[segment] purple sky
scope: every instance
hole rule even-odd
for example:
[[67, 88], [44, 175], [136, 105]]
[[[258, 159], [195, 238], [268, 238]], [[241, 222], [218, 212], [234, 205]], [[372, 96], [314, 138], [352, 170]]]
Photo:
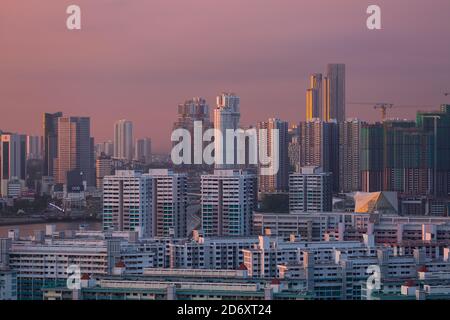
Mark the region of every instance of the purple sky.
[[[324, 72], [327, 62], [347, 63], [347, 101], [383, 101], [406, 105], [438, 105], [446, 101], [442, 93], [450, 90], [450, 0], [440, 0], [227, 0], [2, 0], [0, 6], [0, 129], [30, 134], [41, 134], [41, 113], [60, 110], [69, 115], [91, 116], [96, 141], [111, 140], [114, 120], [125, 118], [134, 121], [136, 137], [151, 136], [156, 150], [167, 150], [178, 103], [193, 96], [204, 96], [213, 107], [215, 95], [225, 90], [236, 92], [241, 98], [242, 123], [246, 125], [274, 116], [294, 122], [304, 119], [305, 92], [309, 73]], [[82, 8], [82, 31], [68, 31], [65, 26], [66, 6], [76, 4]], [[366, 9], [369, 4], [381, 5], [383, 31], [366, 30]], [[367, 107], [348, 106], [348, 116], [358, 116], [366, 120], [379, 120], [379, 112]], [[414, 116], [415, 109], [398, 109], [389, 115], [405, 118]]]

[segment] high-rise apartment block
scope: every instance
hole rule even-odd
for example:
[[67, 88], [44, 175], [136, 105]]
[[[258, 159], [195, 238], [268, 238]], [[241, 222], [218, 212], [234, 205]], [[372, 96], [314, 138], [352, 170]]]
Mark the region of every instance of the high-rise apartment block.
[[311, 121], [300, 123], [300, 167], [311, 166], [321, 167], [326, 172], [331, 172], [333, 175], [333, 190], [338, 191], [339, 187], [339, 149], [338, 126], [335, 121], [325, 122], [318, 119], [314, 119]]
[[[240, 98], [232, 93], [223, 93], [217, 97], [217, 104], [214, 110], [214, 129], [218, 130], [223, 135], [220, 137], [215, 137], [215, 152], [216, 156], [215, 158], [216, 168], [233, 168], [236, 164], [236, 159], [237, 149], [233, 142], [234, 149], [230, 150], [227, 150], [227, 144], [226, 133], [228, 129], [236, 130], [239, 129], [240, 115]], [[233, 164], [226, 163], [227, 153], [232, 153], [235, 160]]]
[[328, 172], [323, 172], [321, 167], [302, 167], [300, 172], [290, 174], [289, 185], [289, 206], [290, 212], [325, 212], [332, 211], [332, 174]]
[[134, 159], [145, 164], [149, 164], [152, 162], [151, 143], [151, 139], [149, 138], [144, 138], [142, 139], [138, 139], [135, 144], [135, 150], [134, 148], [135, 154]]
[[114, 130], [114, 157], [118, 159], [131, 161], [133, 158], [133, 125], [131, 121], [125, 120], [120, 120], [115, 123]]
[[[23, 184], [23, 182], [26, 178], [26, 135], [2, 133], [0, 136], [0, 172], [1, 192], [2, 196], [10, 196], [9, 187], [10, 184], [13, 180]], [[14, 195], [18, 194], [14, 191]]]
[[55, 173], [54, 170], [56, 159], [58, 155], [58, 118], [63, 116], [62, 112], [52, 113], [44, 113], [43, 118], [43, 145], [44, 153], [43, 157], [44, 161], [43, 172], [43, 176], [54, 176]]
[[201, 198], [202, 228], [205, 235], [212, 236], [245, 236], [250, 235], [253, 210], [256, 208], [257, 190], [257, 175], [241, 170], [215, 170], [214, 174], [203, 175], [201, 178]]
[[384, 131], [382, 123], [376, 123], [374, 124], [363, 124], [361, 128], [361, 183], [362, 191], [369, 192], [382, 191], [383, 179], [383, 165], [384, 143]]
[[108, 176], [112, 174], [113, 168], [112, 164], [113, 165], [111, 157], [104, 154], [100, 155], [96, 160], [96, 167], [95, 165], [96, 173], [96, 188], [102, 190], [103, 188], [103, 180], [105, 176]]
[[[289, 148], [288, 122], [282, 121], [278, 119], [272, 118], [267, 121], [258, 123], [258, 130], [259, 142], [266, 146], [267, 155], [273, 159], [277, 159], [278, 165], [270, 164], [270, 166], [260, 164], [260, 169], [262, 167], [271, 168], [273, 172], [259, 175], [259, 192], [283, 192], [288, 190], [289, 169], [288, 146]], [[265, 131], [261, 131], [262, 128]]]
[[57, 150], [58, 150], [55, 169], [55, 183], [67, 184], [67, 176], [69, 172], [76, 170], [88, 186], [95, 186], [94, 153], [94, 144], [93, 139], [90, 135], [90, 118], [86, 117], [58, 117], [58, 139]]
[[328, 64], [327, 68], [327, 72], [325, 76], [319, 73], [313, 74], [310, 77], [310, 83], [306, 93], [306, 122], [316, 118], [326, 122], [335, 119], [338, 123], [342, 122], [346, 119], [345, 96], [345, 82], [345, 64]]
[[361, 127], [361, 121], [357, 119], [350, 119], [338, 124], [339, 128], [339, 192], [352, 192], [361, 190], [361, 186], [360, 179], [361, 175], [360, 170], [360, 159], [361, 145], [360, 141]]
[[38, 159], [42, 159], [43, 155], [43, 151], [42, 142], [43, 141], [42, 137], [38, 136], [27, 136], [27, 147], [26, 145], [27, 151], [27, 159], [34, 160]]
[[310, 87], [307, 91], [306, 96], [306, 122], [316, 118], [322, 119], [323, 109], [323, 94], [324, 96], [323, 87], [323, 83], [322, 74], [314, 74], [310, 76]]
[[403, 196], [411, 196], [418, 195], [438, 198], [447, 197], [450, 193], [450, 138], [450, 105], [443, 105], [440, 111], [430, 112], [418, 112], [416, 121], [398, 120], [388, 120], [372, 125], [363, 125], [361, 131], [361, 163], [362, 185], [363, 191], [397, 191]]
[[153, 231], [154, 208], [153, 185], [153, 179], [148, 175], [132, 171], [120, 170], [111, 176], [105, 176], [103, 180], [103, 227], [104, 231], [137, 231], [140, 237], [147, 237], [154, 236]]
[[178, 238], [187, 236], [187, 207], [188, 203], [187, 194], [187, 174], [180, 173], [176, 173], [168, 169], [149, 169], [148, 176], [152, 177], [153, 185], [153, 199], [152, 201], [154, 206], [153, 233], [155, 236], [168, 237], [176, 237]]
[[334, 119], [338, 122], [343, 122], [346, 118], [346, 110], [345, 105], [346, 101], [345, 96], [346, 85], [345, 74], [346, 76], [345, 68], [345, 64], [328, 64], [327, 69], [327, 74], [324, 87], [325, 88], [323, 112], [323, 120], [328, 121]]
[[141, 237], [185, 237], [187, 232], [186, 222], [187, 204], [187, 175], [175, 173], [168, 169], [150, 169], [148, 173], [143, 174], [139, 172], [123, 170], [116, 171], [115, 175], [105, 176], [103, 180], [104, 207], [103, 212], [103, 222], [104, 230], [131, 231], [137, 231]]
[[433, 178], [433, 194], [438, 197], [448, 197], [450, 194], [450, 104], [442, 105], [439, 111], [431, 112], [418, 112], [416, 121], [419, 128], [432, 136], [433, 144], [431, 154], [433, 155], [432, 160], [432, 164], [433, 170], [432, 174]]

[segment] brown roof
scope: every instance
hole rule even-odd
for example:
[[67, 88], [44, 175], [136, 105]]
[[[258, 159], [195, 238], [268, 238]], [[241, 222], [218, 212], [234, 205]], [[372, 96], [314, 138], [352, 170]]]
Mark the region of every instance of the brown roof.
[[248, 270], [248, 268], [244, 265], [246, 264], [241, 263], [238, 269], [239, 270]]
[[81, 280], [90, 280], [90, 275], [86, 273], [84, 273], [83, 275], [82, 273]]
[[281, 283], [280, 280], [275, 278], [275, 280], [274, 278], [271, 282], [271, 284], [275, 285], [279, 285]]
[[115, 265], [115, 267], [120, 268], [125, 268], [125, 266], [126, 266], [122, 260], [119, 260]]

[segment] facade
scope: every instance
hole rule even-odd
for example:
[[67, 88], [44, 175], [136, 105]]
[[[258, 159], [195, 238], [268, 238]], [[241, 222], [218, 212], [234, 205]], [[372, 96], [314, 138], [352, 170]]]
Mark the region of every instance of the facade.
[[376, 123], [374, 124], [363, 124], [361, 128], [361, 183], [362, 191], [367, 192], [374, 192], [383, 190], [383, 170], [384, 138], [384, 131], [382, 123]]
[[103, 178], [112, 174], [113, 174], [113, 163], [111, 157], [104, 154], [101, 154], [96, 160], [96, 167], [95, 165], [96, 173], [96, 185], [97, 189], [103, 190]]
[[251, 231], [250, 228], [253, 210], [255, 209], [257, 192], [257, 176], [244, 170], [215, 170], [214, 174], [202, 175], [201, 180], [201, 196], [202, 230], [206, 236], [242, 236], [249, 235]]
[[319, 119], [314, 119], [311, 121], [300, 123], [300, 141], [301, 145], [300, 150], [300, 167], [313, 166], [322, 167], [325, 172], [331, 172], [333, 175], [333, 190], [337, 192], [339, 189], [339, 141], [338, 134], [339, 132], [337, 123], [335, 121], [327, 122], [322, 121]]
[[352, 119], [339, 123], [339, 191], [345, 193], [357, 191], [361, 190], [361, 177], [360, 162], [361, 142], [360, 138], [361, 130], [361, 122], [357, 119]]
[[187, 207], [188, 203], [187, 192], [187, 174], [176, 173], [167, 169], [150, 169], [148, 173], [153, 182], [153, 196], [154, 210], [153, 235], [163, 237], [172, 237], [181, 238], [187, 236]]
[[118, 170], [115, 175], [103, 177], [103, 229], [106, 231], [137, 231], [140, 237], [149, 237], [154, 235], [155, 211], [153, 179], [150, 176], [132, 171]]
[[63, 116], [62, 112], [52, 113], [44, 113], [43, 118], [43, 158], [44, 162], [43, 171], [43, 176], [54, 176], [55, 164], [56, 159], [58, 155], [58, 118]]
[[[227, 147], [226, 133], [228, 129], [235, 130], [239, 129], [240, 117], [240, 98], [233, 93], [223, 93], [217, 97], [217, 104], [214, 110], [214, 128], [223, 135], [215, 138], [215, 158], [216, 168], [233, 168], [237, 163], [236, 159], [237, 151], [235, 144], [233, 144], [234, 148], [233, 150], [227, 150], [226, 145]], [[233, 164], [227, 164], [226, 157], [227, 153], [233, 153], [235, 157], [235, 160]]]
[[413, 121], [388, 120], [384, 122], [384, 151], [383, 174], [383, 190], [394, 191], [404, 194], [412, 195], [421, 194], [432, 194], [430, 187], [432, 178], [430, 172], [433, 165], [430, 157], [432, 153], [431, 147], [433, 139], [430, 134], [416, 127], [416, 123]]
[[420, 248], [435, 256], [442, 256], [445, 247], [449, 241], [450, 221], [449, 217], [405, 217], [394, 215], [389, 215], [346, 212], [325, 212], [321, 213], [295, 213], [287, 214], [265, 213], [255, 213], [253, 223], [253, 234], [262, 235], [269, 231], [272, 235], [288, 240], [292, 235], [306, 241], [323, 241], [327, 240], [344, 241], [356, 241], [365, 242], [364, 234], [373, 235], [375, 244], [381, 246], [391, 246], [395, 251], [409, 254], [416, 248]]
[[135, 150], [134, 148], [135, 154], [134, 159], [140, 162], [145, 164], [149, 164], [152, 162], [151, 143], [151, 139], [149, 138], [145, 138], [141, 139], [138, 139], [135, 144]]
[[334, 118], [338, 123], [342, 122], [346, 119], [345, 100], [346, 89], [345, 70], [345, 64], [328, 64], [327, 69], [327, 75], [324, 81], [324, 86], [325, 90], [324, 97], [324, 101], [323, 120], [328, 121]]
[[120, 120], [115, 123], [114, 130], [114, 158], [131, 161], [133, 158], [133, 125], [131, 121], [125, 120]]
[[96, 157], [100, 157], [103, 154], [107, 156], [112, 157], [114, 156], [114, 144], [113, 142], [109, 140], [102, 143], [96, 144], [96, 145], [95, 151]]
[[[17, 277], [16, 295], [19, 300], [81, 299], [85, 300], [132, 299], [146, 300], [161, 299], [345, 299], [349, 300], [372, 299], [414, 299], [416, 290], [423, 291], [419, 297], [425, 299], [449, 299], [447, 288], [450, 270], [449, 230], [449, 218], [404, 217], [347, 213], [292, 214], [263, 214], [271, 235], [236, 237], [208, 237], [196, 231], [192, 238], [159, 238], [139, 239], [136, 232], [111, 231], [104, 233], [96, 231], [76, 231], [56, 232], [54, 226], [47, 226], [45, 232], [36, 232], [32, 238], [21, 239], [16, 231], [11, 231], [6, 239], [0, 239], [0, 257], [3, 270], [7, 270], [10, 281]], [[68, 269], [73, 264], [80, 268], [81, 290], [72, 290], [67, 287]], [[367, 282], [374, 267], [379, 269], [381, 288], [368, 293]], [[313, 232], [310, 237], [292, 233], [285, 237], [282, 233], [295, 226], [294, 217], [298, 222], [298, 226], [310, 224], [305, 229]], [[14, 283], [9, 281], [7, 286], [0, 287], [0, 292], [14, 293]], [[5, 276], [0, 270], [0, 282]], [[357, 227], [360, 234], [356, 236]]]
[[1, 196], [8, 197], [8, 184], [12, 181], [20, 181], [24, 182], [26, 178], [26, 136], [17, 134], [8, 134], [4, 133], [0, 135], [0, 183]]
[[76, 170], [88, 186], [95, 186], [94, 151], [94, 144], [90, 134], [90, 118], [86, 117], [58, 117], [58, 150], [55, 168], [55, 182], [61, 184], [67, 184], [68, 180], [67, 176], [69, 172]]
[[432, 191], [433, 196], [440, 198], [443, 197], [447, 197], [450, 193], [450, 139], [447, 138], [450, 136], [450, 105], [446, 104], [447, 105], [442, 105], [439, 111], [431, 112], [418, 112], [416, 119], [417, 127], [422, 130], [427, 134], [432, 136], [432, 146], [430, 152], [433, 156], [431, 160], [433, 169], [431, 175], [433, 176]]
[[0, 301], [7, 300], [16, 300], [18, 299], [17, 292], [17, 272], [12, 270], [8, 268], [4, 268], [0, 267]]
[[310, 77], [310, 87], [306, 93], [306, 121], [310, 121], [317, 118], [322, 120], [323, 112], [323, 85], [322, 74], [312, 74]]
[[301, 172], [290, 174], [289, 181], [289, 206], [290, 212], [322, 212], [331, 211], [332, 207], [332, 177], [331, 173], [323, 172], [320, 167], [302, 167]]
[[[210, 119], [210, 111], [209, 106], [204, 98], [200, 97], [196, 97], [187, 100], [178, 106], [178, 117], [177, 121], [173, 125], [173, 131], [180, 129], [184, 129], [188, 131], [193, 138], [194, 136], [194, 129], [195, 123], [201, 124], [202, 128], [201, 133], [202, 137], [206, 130], [211, 129], [213, 126]], [[194, 157], [195, 153], [194, 144], [192, 144], [191, 153], [191, 164], [195, 164]], [[204, 143], [203, 148], [207, 145]], [[174, 146], [177, 142], [173, 142]]]
[[[270, 174], [259, 175], [259, 192], [285, 192], [288, 190], [289, 168], [288, 148], [289, 144], [288, 139], [288, 123], [277, 119], [270, 119], [266, 122], [262, 122], [258, 123], [259, 141], [267, 146], [267, 155], [270, 157], [276, 157], [278, 160], [278, 167], [275, 167], [272, 173]], [[264, 129], [266, 134], [262, 135], [261, 129]], [[273, 130], [277, 130], [278, 133], [275, 135]], [[272, 139], [278, 137], [276, 141]]]
[[362, 190], [367, 192], [376, 191], [398, 191], [401, 197], [427, 196], [436, 200], [447, 198], [449, 191], [448, 177], [450, 170], [448, 166], [447, 155], [450, 149], [447, 137], [449, 133], [450, 106], [442, 105], [441, 111], [431, 112], [418, 112], [416, 121], [396, 120], [386, 120], [382, 124], [378, 123], [373, 125], [362, 125], [361, 144], [362, 148], [361, 159], [361, 168]]
[[55, 240], [38, 243], [18, 242], [13, 244], [9, 252], [10, 260], [9, 265], [10, 269], [17, 271], [17, 292], [19, 300], [42, 300], [42, 294], [41, 287], [50, 284], [58, 284], [66, 286], [68, 275], [67, 268], [71, 265], [76, 265], [80, 268], [81, 272], [93, 275], [106, 275], [111, 272], [115, 262], [120, 256], [120, 246], [118, 241], [114, 240], [92, 240], [88, 241], [60, 240]]
[[[215, 300], [219, 299], [228, 300], [257, 300], [290, 299], [304, 299], [303, 293], [286, 290], [285, 286], [269, 279], [249, 279], [245, 270], [232, 271], [222, 270], [209, 271], [199, 270], [155, 270], [139, 277], [103, 277], [97, 281], [86, 281], [79, 293], [78, 299], [91, 300]], [[53, 286], [44, 289], [44, 300], [70, 300], [74, 297], [73, 292], [64, 287]]]
[[27, 160], [32, 160], [41, 159], [43, 158], [43, 154], [42, 142], [43, 140], [41, 136], [27, 136]]

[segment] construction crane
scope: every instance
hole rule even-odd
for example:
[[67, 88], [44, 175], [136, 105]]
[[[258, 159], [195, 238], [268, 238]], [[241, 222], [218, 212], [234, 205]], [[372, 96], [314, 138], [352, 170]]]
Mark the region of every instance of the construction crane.
[[375, 103], [374, 109], [380, 109], [381, 111], [382, 117], [382, 121], [386, 120], [387, 116], [387, 111], [388, 107], [389, 109], [393, 108], [394, 105], [391, 103], [377, 103], [376, 105]]
[[349, 102], [346, 104], [351, 105], [369, 105], [374, 107], [374, 109], [378, 109], [381, 110], [381, 117], [382, 121], [386, 120], [387, 118], [387, 109], [398, 108], [414, 108], [429, 107], [431, 106], [405, 105], [395, 105], [391, 103], [379, 102]]

